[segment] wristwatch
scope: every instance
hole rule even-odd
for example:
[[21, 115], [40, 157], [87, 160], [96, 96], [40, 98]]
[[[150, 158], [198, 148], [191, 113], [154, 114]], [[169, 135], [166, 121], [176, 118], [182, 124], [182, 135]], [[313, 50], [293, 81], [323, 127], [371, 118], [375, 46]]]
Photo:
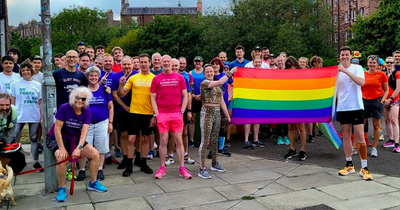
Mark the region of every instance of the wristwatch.
[[183, 113], [184, 115], [184, 111], [180, 111], [182, 115]]
[[77, 148], [81, 150], [83, 150], [84, 146], [83, 148], [83, 145], [78, 145], [78, 147]]
[[157, 117], [157, 114], [153, 114], [154, 117]]

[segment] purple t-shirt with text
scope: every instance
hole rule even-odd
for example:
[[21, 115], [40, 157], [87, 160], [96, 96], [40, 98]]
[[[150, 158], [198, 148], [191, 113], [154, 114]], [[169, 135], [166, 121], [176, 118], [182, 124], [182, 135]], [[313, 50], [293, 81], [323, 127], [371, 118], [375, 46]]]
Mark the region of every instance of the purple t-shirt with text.
[[92, 98], [89, 102], [89, 107], [91, 111], [93, 114], [91, 117], [91, 123], [96, 122], [104, 121], [104, 120], [108, 119], [109, 115], [108, 108], [108, 102], [112, 100], [112, 98], [111, 94], [106, 93], [104, 87], [99, 86], [98, 90], [94, 92], [92, 92], [93, 96]]
[[[111, 90], [114, 91], [118, 91], [119, 85], [119, 81], [122, 76], [124, 76], [124, 72], [122, 71], [119, 72], [114, 74], [112, 78], [112, 83]], [[120, 99], [129, 107], [131, 102], [131, 91], [130, 91], [125, 95], [126, 96]], [[116, 111], [125, 111], [122, 106], [121, 106], [116, 102], [113, 104], [115, 105], [114, 108]], [[138, 71], [134, 70], [132, 70], [132, 71], [128, 78], [126, 78], [126, 82], [132, 76], [138, 73]]]

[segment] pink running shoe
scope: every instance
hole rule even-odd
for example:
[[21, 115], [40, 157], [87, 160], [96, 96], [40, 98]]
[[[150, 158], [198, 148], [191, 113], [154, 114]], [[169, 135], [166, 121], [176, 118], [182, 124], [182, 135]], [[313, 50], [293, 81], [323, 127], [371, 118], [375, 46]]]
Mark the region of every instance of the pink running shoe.
[[166, 176], [166, 170], [165, 166], [161, 166], [160, 168], [155, 175], [155, 179], [160, 179], [164, 177], [162, 176]]
[[180, 171], [179, 176], [184, 178], [187, 179], [191, 179], [192, 177], [192, 175], [185, 169], [187, 168], [182, 167], [184, 168], [180, 168]]
[[389, 140], [381, 146], [385, 147], [383, 148], [386, 148], [395, 147], [395, 143], [394, 140]]
[[393, 150], [393, 152], [400, 153], [400, 146], [395, 146]]

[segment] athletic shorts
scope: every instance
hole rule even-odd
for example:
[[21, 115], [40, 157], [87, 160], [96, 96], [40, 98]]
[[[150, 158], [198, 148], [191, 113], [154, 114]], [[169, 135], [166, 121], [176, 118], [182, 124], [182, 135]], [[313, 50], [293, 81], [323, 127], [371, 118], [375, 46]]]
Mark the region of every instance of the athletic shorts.
[[232, 110], [233, 108], [233, 101], [229, 101], [228, 104], [227, 108], [228, 110]]
[[200, 111], [202, 107], [202, 103], [201, 101], [197, 101], [193, 99], [192, 100], [192, 113], [196, 113]]
[[364, 118], [370, 118], [381, 119], [383, 115], [383, 105], [381, 102], [382, 98], [380, 97], [381, 98], [371, 100], [363, 99], [364, 107]]
[[[48, 135], [46, 141], [46, 145], [53, 153], [54, 154], [59, 148], [59, 147], [56, 140], [49, 136]], [[77, 147], [79, 143], [79, 139], [74, 143], [76, 144], [71, 145], [71, 141], [63, 139], [64, 148], [66, 149], [69, 155], [72, 155], [72, 153]], [[85, 140], [83, 147], [84, 147], [88, 144]]]
[[88, 132], [87, 135], [86, 142], [96, 148], [99, 152], [100, 153], [104, 154], [109, 152], [109, 139], [108, 126], [109, 122], [107, 118], [106, 120], [98, 122], [92, 122], [89, 126]]
[[183, 115], [183, 118], [184, 126], [188, 125], [190, 123], [187, 117], [188, 110], [187, 112], [187, 109]]
[[177, 113], [159, 113], [157, 116], [157, 127], [159, 131], [159, 133], [165, 133], [171, 131], [176, 133], [184, 131], [183, 130], [183, 114], [179, 112], [175, 112]]
[[344, 124], [350, 124], [355, 125], [364, 124], [363, 110], [354, 110], [352, 111], [339, 111], [338, 110], [336, 119], [343, 125]]
[[123, 132], [128, 131], [129, 125], [130, 115], [128, 112], [122, 111], [116, 111], [114, 114], [113, 128], [118, 130], [119, 132]]
[[149, 135], [154, 133], [154, 127], [150, 127], [151, 122], [150, 124], [152, 117], [153, 119], [153, 115], [147, 115], [131, 113], [129, 114], [130, 118], [129, 123], [128, 135], [138, 135], [140, 132], [141, 130], [143, 136], [144, 135]]

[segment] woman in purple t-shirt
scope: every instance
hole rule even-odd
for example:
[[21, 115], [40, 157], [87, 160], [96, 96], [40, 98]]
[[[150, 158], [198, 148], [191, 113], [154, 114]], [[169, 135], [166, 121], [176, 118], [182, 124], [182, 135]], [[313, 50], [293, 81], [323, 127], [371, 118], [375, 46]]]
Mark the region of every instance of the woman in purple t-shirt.
[[[108, 190], [97, 180], [97, 172], [99, 165], [99, 152], [93, 147], [86, 142], [86, 138], [91, 118], [91, 111], [88, 107], [89, 101], [92, 97], [91, 91], [85, 87], [78, 87], [72, 91], [69, 97], [69, 103], [61, 105], [56, 114], [56, 122], [52, 127], [50, 131], [47, 135], [47, 147], [52, 150], [58, 162], [65, 160], [68, 156], [79, 157], [83, 155], [91, 159], [90, 163], [91, 179], [88, 183], [87, 189], [100, 192], [104, 192]], [[57, 177], [58, 175], [59, 189], [56, 198], [57, 202], [63, 202], [66, 200], [65, 177], [66, 169], [66, 164], [67, 163], [56, 165]]]

